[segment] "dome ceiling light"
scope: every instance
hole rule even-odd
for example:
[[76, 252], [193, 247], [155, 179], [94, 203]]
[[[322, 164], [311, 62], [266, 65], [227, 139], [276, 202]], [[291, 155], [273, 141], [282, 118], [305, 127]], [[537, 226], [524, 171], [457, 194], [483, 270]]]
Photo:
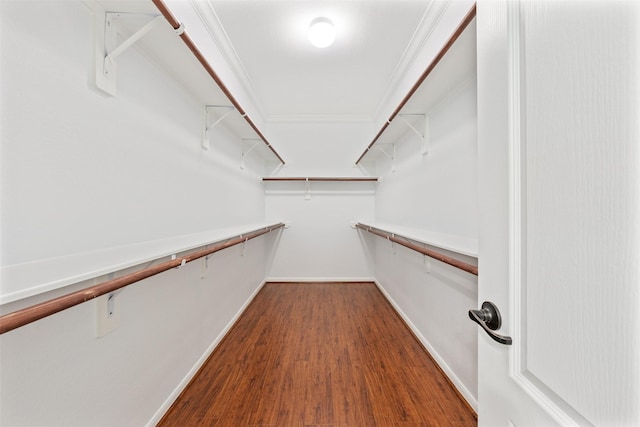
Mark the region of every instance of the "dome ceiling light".
[[310, 42], [315, 46], [319, 48], [324, 48], [330, 46], [334, 42], [336, 34], [332, 21], [324, 17], [318, 17], [311, 22], [308, 35]]

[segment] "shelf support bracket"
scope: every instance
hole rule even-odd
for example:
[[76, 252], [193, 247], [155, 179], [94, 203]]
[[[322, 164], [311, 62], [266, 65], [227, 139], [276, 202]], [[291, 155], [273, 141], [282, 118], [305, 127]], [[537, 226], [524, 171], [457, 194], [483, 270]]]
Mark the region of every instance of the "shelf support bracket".
[[[429, 124], [429, 117], [425, 114], [398, 114], [398, 116], [409, 128], [412, 131], [419, 137], [422, 143], [422, 155], [428, 154], [428, 146]], [[406, 117], [410, 116], [421, 116], [423, 119], [423, 127], [422, 131], [418, 130]]]
[[[208, 134], [210, 130], [214, 128], [226, 118], [230, 114], [235, 110], [235, 106], [217, 105], [205, 105], [203, 111], [203, 122], [202, 143], [202, 147], [204, 150], [208, 150], [210, 146], [210, 143]], [[208, 124], [208, 120], [209, 112], [215, 109], [227, 109], [227, 111], [221, 116], [211, 125]]]
[[305, 181], [305, 200], [309, 201], [310, 199], [311, 201], [311, 184], [308, 177], [307, 177]]
[[[163, 16], [137, 13], [109, 12], [105, 12], [103, 16], [96, 17], [96, 42], [95, 46], [96, 68], [95, 83], [98, 88], [111, 95], [116, 97], [117, 58], [150, 31], [163, 21]], [[119, 21], [131, 17], [150, 17], [151, 19], [139, 29], [125, 40], [119, 45], [117, 45]]]
[[[258, 146], [262, 141], [261, 139], [242, 139], [241, 144], [241, 158], [240, 169], [244, 169], [245, 165], [244, 160], [246, 155], [248, 154]], [[251, 142], [253, 141], [257, 141], [246, 150], [245, 149], [245, 143], [247, 142]]]
[[[390, 143], [388, 144], [379, 144], [375, 146], [375, 148], [385, 155], [391, 162], [391, 171], [394, 172], [396, 171], [395, 162], [397, 149], [396, 151], [396, 144], [394, 143]], [[389, 153], [384, 147], [383, 149], [383, 145], [389, 145], [393, 148], [391, 148], [391, 153]]]

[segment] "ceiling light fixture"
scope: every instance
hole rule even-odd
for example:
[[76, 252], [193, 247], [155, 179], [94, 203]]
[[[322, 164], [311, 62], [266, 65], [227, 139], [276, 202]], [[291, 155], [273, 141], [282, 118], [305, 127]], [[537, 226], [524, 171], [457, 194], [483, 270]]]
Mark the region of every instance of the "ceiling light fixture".
[[319, 48], [324, 48], [330, 46], [334, 42], [336, 34], [333, 24], [328, 18], [320, 17], [313, 20], [310, 25], [308, 34], [310, 42], [315, 46]]

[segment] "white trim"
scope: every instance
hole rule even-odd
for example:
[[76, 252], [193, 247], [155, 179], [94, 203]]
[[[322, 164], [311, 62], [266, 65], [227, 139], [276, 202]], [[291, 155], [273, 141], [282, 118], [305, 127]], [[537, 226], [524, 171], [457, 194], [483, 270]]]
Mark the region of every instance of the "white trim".
[[378, 288], [418, 339], [422, 345], [428, 352], [460, 393], [474, 410], [478, 413], [478, 402], [471, 393], [435, 349], [423, 335], [417, 327], [413, 324], [408, 316], [407, 316], [384, 288], [381, 283], [374, 279], [374, 282]]
[[524, 298], [521, 291], [525, 285], [522, 268], [523, 264], [523, 238], [524, 222], [522, 204], [524, 199], [523, 194], [522, 133], [522, 101], [521, 66], [521, 48], [520, 41], [521, 35], [519, 2], [515, 1], [507, 4], [508, 60], [508, 82], [509, 170], [509, 288], [511, 312], [509, 316], [511, 320], [510, 329], [515, 338], [512, 350], [509, 354], [509, 368], [511, 376], [518, 377], [522, 370], [522, 358], [526, 353], [526, 332], [523, 328], [521, 320], [526, 314], [522, 313]]
[[376, 194], [376, 190], [347, 190], [347, 191], [338, 189], [334, 190], [328, 190], [322, 191], [310, 189], [309, 191], [305, 190], [265, 190], [264, 194], [267, 195], [292, 196], [298, 196], [302, 195], [311, 194], [315, 196], [320, 196], [339, 195], [343, 196], [347, 195], [358, 196], [367, 195], [371, 196]]
[[[525, 105], [524, 58], [523, 31], [520, 1], [507, 2], [508, 62], [508, 86], [509, 166], [509, 292], [511, 312], [509, 317], [511, 321], [510, 329], [514, 338], [514, 344], [509, 354], [509, 377], [518, 386], [543, 410], [562, 426], [577, 426], [589, 421], [578, 422], [548, 394], [556, 394], [551, 390], [546, 390], [526, 375], [528, 371], [526, 360], [527, 349], [526, 324], [527, 317], [526, 306], [526, 235], [526, 172], [523, 158], [526, 142], [525, 134], [526, 118]], [[567, 404], [566, 409], [574, 410]], [[576, 416], [581, 417], [576, 411]]]
[[377, 280], [373, 277], [269, 277], [265, 279], [265, 282], [292, 283], [298, 283], [296, 282], [306, 283], [323, 282], [321, 283], [342, 282], [351, 282], [355, 283], [366, 282], [375, 282]]
[[333, 123], [337, 122], [342, 123], [373, 123], [373, 118], [367, 115], [293, 115], [272, 115], [267, 118], [266, 123], [273, 123]]
[[385, 107], [389, 105], [390, 99], [401, 82], [406, 79], [407, 72], [416, 61], [420, 53], [431, 37], [438, 24], [451, 4], [451, 0], [444, 2], [438, 2], [432, 1], [427, 8], [422, 18], [399, 60], [392, 74], [384, 94], [375, 110], [373, 117], [379, 119]]
[[195, 376], [229, 331], [234, 325], [265, 284], [266, 280], [263, 280], [246, 301], [208, 348], [182, 380], [152, 417], [146, 425], [148, 427], [156, 426], [158, 423]]
[[267, 117], [264, 108], [256, 94], [250, 77], [221, 22], [211, 2], [205, 1], [205, 2], [190, 0], [191, 6], [211, 36], [214, 42], [223, 56], [227, 64], [246, 92], [258, 114], [263, 120]]

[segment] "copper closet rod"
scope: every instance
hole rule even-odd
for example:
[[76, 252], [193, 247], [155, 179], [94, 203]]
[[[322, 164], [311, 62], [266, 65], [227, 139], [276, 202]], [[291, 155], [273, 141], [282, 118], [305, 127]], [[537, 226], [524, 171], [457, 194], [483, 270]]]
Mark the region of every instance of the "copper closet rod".
[[420, 86], [433, 70], [451, 47], [470, 23], [476, 17], [476, 5], [475, 3], [463, 20], [446, 43], [410, 90], [397, 107], [368, 146], [355, 163], [358, 164], [370, 150], [389, 125], [399, 113], [409, 100], [413, 96]]
[[[266, 139], [266, 138], [258, 128], [228, 89], [186, 32], [183, 31], [180, 35], [180, 37], [226, 96], [237, 110], [261, 139], [279, 160], [283, 165], [285, 162]], [[153, 3], [169, 23], [175, 30], [179, 29], [181, 25], [174, 16], [162, 0], [152, 0]]]
[[284, 223], [280, 223], [273, 226], [263, 228], [248, 234], [237, 236], [223, 243], [219, 243], [212, 247], [194, 251], [184, 256], [152, 266], [130, 274], [89, 287], [85, 289], [68, 294], [4, 315], [0, 316], [0, 334], [7, 332], [54, 314], [100, 296], [104, 295], [165, 271], [172, 269], [230, 247], [247, 241], [284, 227]]
[[410, 242], [407, 237], [389, 233], [382, 230], [359, 223], [357, 223], [356, 228], [362, 229], [378, 236], [399, 244], [408, 248], [452, 266], [477, 276], [478, 274], [478, 267], [453, 258], [432, 250], [430, 250]]

